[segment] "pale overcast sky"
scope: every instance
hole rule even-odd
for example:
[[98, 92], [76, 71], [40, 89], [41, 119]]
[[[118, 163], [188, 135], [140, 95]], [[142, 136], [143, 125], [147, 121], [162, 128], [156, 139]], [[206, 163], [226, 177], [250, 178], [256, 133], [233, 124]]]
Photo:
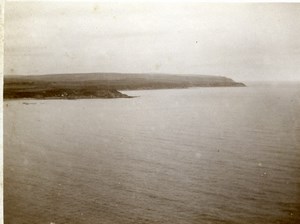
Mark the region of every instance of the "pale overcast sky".
[[198, 3], [124, 3], [120, 4], [104, 3], [35, 3], [7, 2], [5, 10], [5, 74], [23, 75], [36, 74], [99, 72], [150, 73], [203, 74], [228, 76], [238, 81], [255, 80], [300, 80], [300, 4], [274, 3], [265, 4], [259, 3], [255, 4], [219, 3], [210, 4]]

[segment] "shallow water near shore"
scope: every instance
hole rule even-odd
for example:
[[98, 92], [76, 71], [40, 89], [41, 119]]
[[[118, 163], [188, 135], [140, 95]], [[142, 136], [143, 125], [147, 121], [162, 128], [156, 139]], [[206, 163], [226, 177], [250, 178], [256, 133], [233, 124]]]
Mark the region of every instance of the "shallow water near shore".
[[127, 95], [140, 97], [126, 99], [58, 100], [18, 100], [4, 101], [4, 199], [5, 223], [160, 223], [300, 223], [300, 85], [252, 86], [244, 88], [201, 88], [135, 91], [121, 91]]

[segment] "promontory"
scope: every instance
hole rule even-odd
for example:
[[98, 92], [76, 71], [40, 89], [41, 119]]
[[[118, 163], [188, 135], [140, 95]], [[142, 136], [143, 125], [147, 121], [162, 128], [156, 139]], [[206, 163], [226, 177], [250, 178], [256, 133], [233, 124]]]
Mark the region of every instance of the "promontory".
[[7, 99], [30, 98], [37, 99], [73, 99], [96, 98], [129, 98], [131, 97], [118, 91], [125, 90], [165, 89], [178, 88], [201, 87], [241, 87], [246, 86], [242, 83], [236, 82], [229, 78], [222, 76], [194, 75], [155, 74], [121, 73], [76, 73], [74, 74], [62, 74], [40, 75], [30, 75], [26, 76], [22, 75], [10, 75], [4, 76], [4, 98]]

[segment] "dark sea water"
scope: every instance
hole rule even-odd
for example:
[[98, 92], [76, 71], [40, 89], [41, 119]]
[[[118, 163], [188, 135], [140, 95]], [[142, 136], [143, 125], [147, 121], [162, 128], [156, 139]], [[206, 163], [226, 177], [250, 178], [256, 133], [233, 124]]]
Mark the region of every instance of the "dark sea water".
[[276, 86], [251, 86], [244, 88], [203, 88], [168, 90], [134, 91], [124, 92], [130, 95], [136, 95], [141, 97], [129, 99], [66, 100], [21, 100], [4, 102], [4, 198], [5, 224], [54, 223], [180, 223], [184, 224], [201, 223], [262, 223], [300, 223], [300, 85], [278, 85]]

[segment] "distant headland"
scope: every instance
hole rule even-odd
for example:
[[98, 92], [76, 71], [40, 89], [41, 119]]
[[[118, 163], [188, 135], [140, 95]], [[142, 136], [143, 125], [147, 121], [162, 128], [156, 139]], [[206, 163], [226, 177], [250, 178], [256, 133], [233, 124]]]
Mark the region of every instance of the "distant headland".
[[122, 73], [77, 73], [73, 74], [61, 74], [41, 75], [19, 76], [4, 76], [4, 99], [32, 98], [35, 99], [68, 99], [113, 98], [132, 98], [129, 96], [118, 91], [125, 90], [138, 90], [161, 89], [200, 87], [242, 87], [246, 84], [236, 82], [229, 78], [221, 76], [195, 75], [154, 74]]

